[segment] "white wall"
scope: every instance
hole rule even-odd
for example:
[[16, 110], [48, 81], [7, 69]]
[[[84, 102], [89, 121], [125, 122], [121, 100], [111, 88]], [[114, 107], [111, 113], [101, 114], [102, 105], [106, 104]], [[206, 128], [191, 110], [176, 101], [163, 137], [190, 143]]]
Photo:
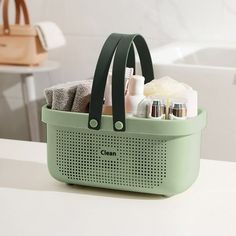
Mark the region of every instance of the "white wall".
[[[54, 21], [61, 27], [65, 34], [67, 39], [67, 47], [50, 52], [50, 59], [56, 60], [61, 63], [61, 68], [57, 71], [49, 74], [37, 75], [36, 80], [37, 94], [40, 104], [44, 103], [43, 96], [43, 89], [47, 86], [65, 81], [79, 80], [87, 78], [92, 76], [95, 68], [96, 62], [101, 46], [108, 35], [112, 32], [132, 33], [137, 32], [143, 34], [152, 48], [165, 44], [174, 40], [198, 40], [213, 41], [217, 40], [224, 41], [236, 41], [236, 0], [148, 0], [144, 1], [136, 0], [101, 0], [97, 1], [85, 0], [27, 0], [32, 22], [36, 22], [46, 20]], [[20, 82], [18, 77], [0, 75], [0, 138], [29, 139], [26, 119], [26, 115], [22, 97]]]
[[183, 40], [190, 40], [213, 41], [236, 42], [236, 1], [234, 0], [158, 0], [158, 9], [160, 14], [161, 22], [159, 22], [165, 34], [172, 38]]

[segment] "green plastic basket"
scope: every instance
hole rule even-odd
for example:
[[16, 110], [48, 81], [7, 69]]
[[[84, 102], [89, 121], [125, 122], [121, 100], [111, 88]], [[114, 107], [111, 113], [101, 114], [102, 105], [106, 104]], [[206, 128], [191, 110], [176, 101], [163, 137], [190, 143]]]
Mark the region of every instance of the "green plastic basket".
[[194, 182], [198, 175], [200, 160], [200, 149], [201, 131], [205, 125], [206, 117], [206, 112], [199, 109], [199, 115], [195, 118], [183, 121], [170, 121], [166, 120], [160, 121], [130, 118], [127, 119], [127, 128], [126, 132], [114, 132], [112, 125], [112, 117], [106, 116], [102, 116], [102, 128], [98, 131], [91, 130], [87, 128], [88, 114], [57, 111], [52, 110], [44, 106], [42, 112], [43, 120], [47, 125], [48, 168], [52, 176], [58, 180], [67, 183], [122, 190], [166, 195], [170, 196], [185, 190]]
[[[118, 96], [123, 89], [123, 84], [119, 82], [113, 91], [113, 116], [101, 115], [102, 102], [107, 73], [109, 66], [101, 73], [101, 68], [101, 64], [105, 65], [104, 57], [101, 56], [106, 48], [106, 42], [99, 59], [95, 73], [90, 106], [90, 114], [58, 111], [50, 109], [45, 106], [42, 109], [42, 119], [47, 125], [48, 168], [52, 176], [56, 179], [66, 183], [83, 185], [104, 188], [147, 193], [158, 194], [169, 196], [179, 193], [187, 189], [195, 180], [199, 174], [201, 132], [206, 124], [206, 112], [200, 109], [197, 117], [185, 120], [157, 120], [131, 117], [125, 119], [123, 103], [119, 104], [115, 103], [115, 99], [121, 100]], [[113, 73], [118, 74], [117, 56], [121, 65], [122, 58], [118, 51], [124, 52], [124, 43], [131, 42], [136, 38], [140, 39], [138, 35], [127, 36], [112, 34], [107, 41], [110, 49], [112, 48], [112, 53], [116, 48], [116, 53], [113, 66]], [[143, 69], [143, 74], [152, 75], [151, 68], [144, 64], [151, 59], [139, 53], [140, 59], [144, 58]], [[134, 64], [133, 58], [132, 43], [128, 47], [131, 51], [123, 66], [123, 75], [127, 63]], [[136, 40], [136, 48], [140, 50], [141, 41]], [[112, 83], [113, 88], [117, 78], [114, 76]], [[111, 48], [111, 38], [113, 39], [114, 44]], [[112, 58], [110, 56], [107, 65], [109, 65]], [[101, 74], [100, 81], [97, 72]], [[145, 51], [143, 47], [141, 52]]]

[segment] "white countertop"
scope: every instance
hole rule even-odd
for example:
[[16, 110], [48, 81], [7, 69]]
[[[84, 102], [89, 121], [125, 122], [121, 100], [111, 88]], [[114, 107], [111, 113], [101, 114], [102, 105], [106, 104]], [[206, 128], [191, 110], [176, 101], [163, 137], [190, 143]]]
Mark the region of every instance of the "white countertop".
[[158, 236], [232, 236], [236, 236], [236, 163], [219, 161], [201, 160], [200, 176], [191, 188], [184, 193], [168, 198], [149, 195], [106, 190], [75, 186], [71, 186], [58, 182], [48, 175], [46, 163], [46, 144], [0, 139], [0, 236], [7, 236], [75, 236]]

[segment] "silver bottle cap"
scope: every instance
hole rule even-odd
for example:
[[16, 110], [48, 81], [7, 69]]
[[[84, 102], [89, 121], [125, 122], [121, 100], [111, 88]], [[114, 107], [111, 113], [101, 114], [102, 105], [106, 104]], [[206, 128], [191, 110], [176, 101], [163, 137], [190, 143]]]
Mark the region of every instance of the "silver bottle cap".
[[150, 116], [153, 117], [160, 117], [164, 115], [165, 115], [166, 111], [166, 106], [163, 100], [164, 99], [158, 98], [154, 98], [152, 102], [151, 111]]
[[179, 101], [173, 101], [170, 107], [169, 108], [169, 114], [172, 114], [177, 117], [187, 117], [187, 108], [186, 103]]

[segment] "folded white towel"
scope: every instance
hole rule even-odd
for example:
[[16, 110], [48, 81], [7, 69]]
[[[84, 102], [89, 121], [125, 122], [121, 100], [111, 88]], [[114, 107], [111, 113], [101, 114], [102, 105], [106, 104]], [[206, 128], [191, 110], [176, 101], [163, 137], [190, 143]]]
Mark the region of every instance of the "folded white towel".
[[47, 51], [60, 47], [64, 46], [66, 43], [66, 41], [62, 31], [61, 30], [54, 22], [44, 21], [46, 22], [40, 22], [35, 24], [35, 27], [37, 32], [39, 36], [39, 38], [42, 44], [43, 48]]

